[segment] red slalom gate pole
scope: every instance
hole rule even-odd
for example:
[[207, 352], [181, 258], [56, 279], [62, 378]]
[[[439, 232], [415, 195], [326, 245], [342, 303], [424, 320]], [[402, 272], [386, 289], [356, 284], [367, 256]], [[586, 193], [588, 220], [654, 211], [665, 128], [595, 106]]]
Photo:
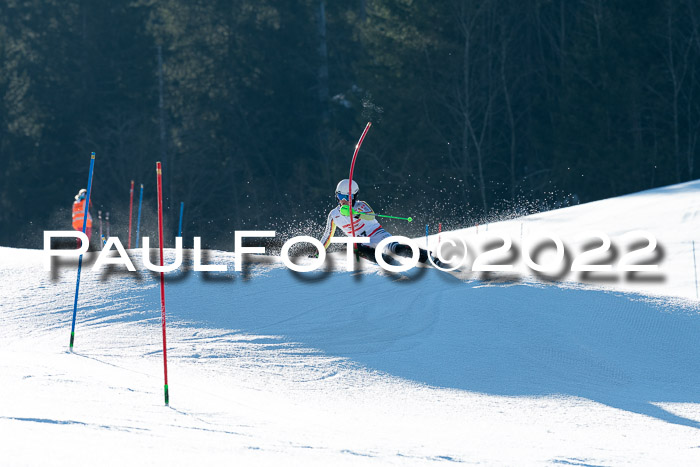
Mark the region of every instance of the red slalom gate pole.
[[[359, 150], [364, 139], [368, 131], [371, 126], [371, 122], [368, 122], [356, 146], [351, 165], [349, 176], [349, 198], [350, 220], [352, 235], [355, 238], [355, 233], [353, 217], [353, 209], [352, 182], [355, 164]], [[353, 249], [356, 249], [355, 244], [353, 240]]]
[[132, 222], [133, 202], [134, 182], [135, 181], [131, 180], [130, 193], [130, 201], [129, 218], [128, 239], [128, 249], [132, 248], [131, 247], [131, 240]]
[[438, 232], [438, 246], [440, 242], [440, 236], [442, 228], [442, 223], [439, 223]]
[[[164, 384], [165, 406], [169, 405], [169, 393], [168, 388], [167, 365], [166, 336], [166, 313], [164, 287], [164, 272], [160, 271], [160, 286], [161, 308], [162, 327], [163, 349], [164, 375]], [[161, 162], [156, 162], [157, 176], [158, 215], [159, 235], [160, 263], [161, 269], [164, 264], [163, 245], [164, 241], [163, 234], [163, 216], [162, 193], [162, 175]]]

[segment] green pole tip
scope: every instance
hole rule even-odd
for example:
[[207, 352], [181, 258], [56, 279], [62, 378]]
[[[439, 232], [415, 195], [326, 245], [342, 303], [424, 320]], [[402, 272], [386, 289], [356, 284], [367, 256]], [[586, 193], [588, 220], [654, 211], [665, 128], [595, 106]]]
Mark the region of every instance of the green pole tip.
[[413, 218], [412, 220], [412, 217], [408, 217], [407, 221], [410, 222], [412, 222]]
[[169, 395], [168, 386], [166, 383], [164, 386], [165, 404], [167, 407], [169, 404]]

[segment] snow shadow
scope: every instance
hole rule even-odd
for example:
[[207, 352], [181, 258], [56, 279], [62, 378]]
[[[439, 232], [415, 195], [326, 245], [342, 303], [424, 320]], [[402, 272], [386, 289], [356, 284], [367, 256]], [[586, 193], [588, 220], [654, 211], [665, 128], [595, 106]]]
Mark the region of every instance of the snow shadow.
[[654, 402], [677, 402], [700, 403], [700, 314], [689, 306], [614, 292], [562, 288], [554, 285], [494, 284], [460, 281], [449, 275], [431, 269], [417, 282], [369, 274], [360, 282], [354, 281], [351, 273], [336, 273], [318, 282], [302, 283], [285, 269], [274, 269], [247, 282], [238, 281], [234, 284], [206, 283], [193, 278], [167, 290], [170, 316], [216, 328], [235, 329], [251, 334], [283, 336], [283, 340], [318, 349], [330, 355], [344, 357], [365, 367], [428, 385], [506, 396], [569, 395], [589, 399], [606, 405], [676, 424], [700, 428], [699, 421], [680, 417], [658, 407]]

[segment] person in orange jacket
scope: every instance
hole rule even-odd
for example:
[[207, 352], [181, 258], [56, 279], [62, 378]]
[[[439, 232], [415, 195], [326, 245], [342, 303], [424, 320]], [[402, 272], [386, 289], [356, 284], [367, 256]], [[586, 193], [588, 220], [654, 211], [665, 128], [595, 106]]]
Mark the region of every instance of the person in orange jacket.
[[[85, 209], [87, 190], [82, 188], [75, 197], [75, 200], [72, 207], [72, 225], [75, 230], [82, 231], [85, 214]], [[86, 235], [90, 240], [92, 227], [92, 219], [88, 208], [87, 224], [85, 230]], [[80, 247], [80, 241], [78, 238], [78, 247]]]

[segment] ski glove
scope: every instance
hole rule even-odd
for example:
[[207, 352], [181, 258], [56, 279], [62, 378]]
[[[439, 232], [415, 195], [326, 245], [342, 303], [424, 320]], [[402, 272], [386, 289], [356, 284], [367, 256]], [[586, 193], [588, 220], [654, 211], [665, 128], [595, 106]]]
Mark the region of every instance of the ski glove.
[[[374, 220], [375, 218], [375, 214], [373, 213], [360, 213], [356, 211], [353, 212], [355, 218], [357, 219], [370, 220]], [[349, 206], [345, 205], [344, 205], [340, 207], [340, 213], [345, 216], [349, 216], [350, 214], [350, 210]]]

